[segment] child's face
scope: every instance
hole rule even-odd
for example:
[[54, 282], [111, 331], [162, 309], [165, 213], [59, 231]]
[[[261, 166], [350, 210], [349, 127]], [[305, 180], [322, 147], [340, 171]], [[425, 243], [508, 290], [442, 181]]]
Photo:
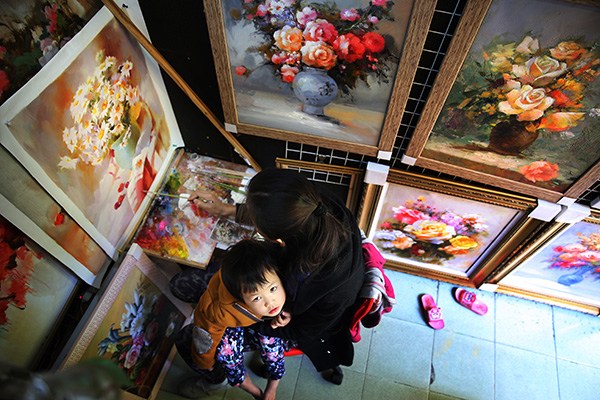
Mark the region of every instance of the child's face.
[[263, 317], [276, 317], [281, 311], [286, 299], [284, 288], [278, 275], [268, 270], [265, 276], [267, 283], [259, 286], [255, 292], [249, 293], [243, 293], [243, 300], [245, 304], [253, 314]]

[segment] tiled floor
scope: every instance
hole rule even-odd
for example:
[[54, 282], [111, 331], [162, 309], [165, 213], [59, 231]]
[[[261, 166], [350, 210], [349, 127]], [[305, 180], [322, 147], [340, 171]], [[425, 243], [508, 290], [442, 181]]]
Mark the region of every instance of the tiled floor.
[[[453, 285], [395, 272], [388, 271], [396, 292], [397, 303], [393, 311], [385, 316], [380, 325], [373, 329], [362, 329], [363, 338], [357, 345], [354, 365], [344, 368], [345, 376], [341, 386], [335, 386], [323, 380], [305, 356], [290, 357], [286, 359], [287, 373], [279, 387], [277, 399], [300, 400], [444, 400], [457, 399], [480, 400], [600, 400], [600, 318], [569, 310], [484, 291], [475, 292], [489, 306], [489, 312], [484, 316], [480, 316], [460, 306], [452, 296]], [[419, 306], [419, 294], [431, 293], [443, 311], [446, 327], [436, 332], [424, 322]], [[178, 400], [183, 399], [174, 394], [181, 379], [194, 374], [177, 358], [163, 383], [158, 400]], [[253, 399], [239, 388], [226, 387], [203, 395], [202, 399]], [[252, 376], [253, 380], [264, 387], [265, 380]]]

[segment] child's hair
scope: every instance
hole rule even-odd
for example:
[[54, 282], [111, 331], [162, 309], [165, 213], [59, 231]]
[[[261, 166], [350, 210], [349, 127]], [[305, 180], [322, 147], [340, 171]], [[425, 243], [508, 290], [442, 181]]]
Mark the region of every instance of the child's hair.
[[279, 246], [275, 243], [253, 239], [244, 239], [228, 248], [222, 259], [221, 272], [222, 281], [229, 292], [239, 300], [242, 300], [243, 294], [256, 291], [260, 285], [267, 283], [265, 276], [267, 272], [278, 274], [278, 268], [276, 263]]

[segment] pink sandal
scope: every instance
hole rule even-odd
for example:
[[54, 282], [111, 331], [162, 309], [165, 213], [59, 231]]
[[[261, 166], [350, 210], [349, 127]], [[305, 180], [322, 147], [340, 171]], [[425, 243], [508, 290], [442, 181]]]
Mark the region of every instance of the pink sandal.
[[444, 328], [444, 322], [442, 313], [440, 308], [437, 306], [435, 301], [432, 296], [428, 294], [424, 294], [421, 298], [421, 302], [424, 309], [427, 313], [428, 318], [427, 323], [434, 329], [438, 330]]
[[488, 308], [486, 304], [479, 300], [474, 293], [461, 288], [455, 290], [454, 296], [458, 303], [465, 307], [465, 308], [469, 309], [477, 314], [482, 315], [486, 314], [488, 312]]

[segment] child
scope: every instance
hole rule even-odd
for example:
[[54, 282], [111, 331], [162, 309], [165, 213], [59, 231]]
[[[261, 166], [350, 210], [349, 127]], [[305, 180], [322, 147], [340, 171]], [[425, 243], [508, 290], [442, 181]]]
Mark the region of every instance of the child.
[[[284, 326], [291, 320], [289, 314], [282, 311], [286, 298], [285, 292], [278, 274], [274, 256], [279, 246], [269, 242], [247, 239], [239, 242], [228, 249], [223, 258], [221, 268], [211, 279], [206, 290], [201, 297], [194, 311], [194, 327], [192, 351], [192, 361], [198, 369], [213, 370], [216, 360], [224, 368], [229, 385], [238, 386], [256, 398], [275, 399], [276, 390], [280, 380], [284, 373], [284, 341], [279, 338], [262, 336], [248, 327], [269, 318], [273, 328]], [[243, 351], [250, 349], [252, 345], [260, 347], [263, 360], [269, 377], [264, 393], [256, 386], [245, 372], [243, 361]]]

